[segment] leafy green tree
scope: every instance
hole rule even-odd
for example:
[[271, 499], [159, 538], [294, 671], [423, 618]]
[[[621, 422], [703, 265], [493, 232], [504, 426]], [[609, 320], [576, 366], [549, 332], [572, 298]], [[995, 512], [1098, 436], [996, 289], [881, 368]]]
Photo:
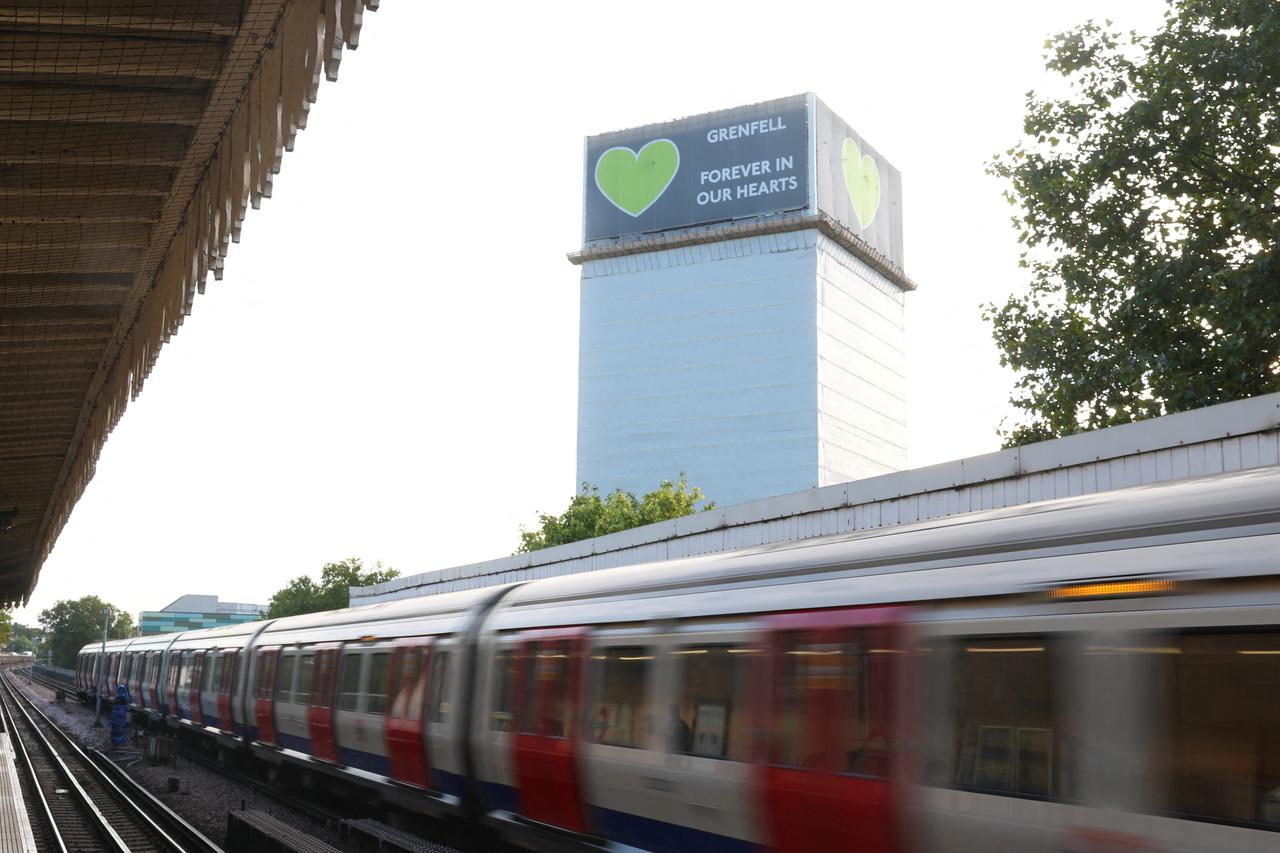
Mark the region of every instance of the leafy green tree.
[[274, 618], [346, 608], [349, 602], [349, 587], [354, 586], [368, 586], [398, 577], [400, 572], [393, 568], [386, 568], [379, 562], [371, 569], [365, 570], [359, 557], [351, 557], [340, 561], [326, 564], [322, 569], [319, 583], [304, 575], [293, 579], [270, 599], [268, 617]]
[[[535, 530], [520, 528], [521, 545], [516, 553], [524, 553], [620, 531], [660, 521], [677, 518], [695, 513], [704, 496], [699, 486], [689, 487], [686, 475], [682, 472], [677, 482], [663, 481], [658, 488], [638, 499], [634, 494], [617, 489], [602, 498], [596, 485], [584, 482], [580, 492], [572, 498], [568, 508], [558, 516], [539, 513], [539, 528]], [[702, 510], [714, 509], [714, 502], [708, 502]]]
[[38, 618], [48, 637], [47, 648], [51, 650], [54, 665], [65, 667], [74, 666], [76, 656], [82, 647], [93, 641], [101, 639], [104, 607], [110, 609], [108, 639], [128, 638], [134, 634], [134, 625], [130, 614], [112, 605], [108, 605], [98, 597], [90, 595], [74, 600], [60, 600], [52, 607], [41, 612]]
[[1087, 23], [1047, 41], [1047, 67], [1065, 80], [1067, 94], [1060, 98], [1027, 97], [1026, 140], [992, 161], [990, 172], [1011, 182], [1007, 198], [1020, 209], [1014, 220], [1031, 278], [1029, 291], [983, 311], [1002, 353], [1001, 362], [1020, 373], [1010, 401], [1028, 417], [1004, 436], [1009, 446], [1280, 390], [1280, 5], [1273, 0], [1171, 0], [1162, 28], [1152, 36], [1122, 35], [1109, 24]]
[[6, 648], [11, 644], [13, 633], [13, 625], [11, 615], [6, 611], [0, 611], [0, 648]]
[[44, 632], [38, 627], [27, 626], [20, 623], [13, 623], [12, 630], [12, 637], [6, 649], [11, 652], [38, 652], [45, 638]]

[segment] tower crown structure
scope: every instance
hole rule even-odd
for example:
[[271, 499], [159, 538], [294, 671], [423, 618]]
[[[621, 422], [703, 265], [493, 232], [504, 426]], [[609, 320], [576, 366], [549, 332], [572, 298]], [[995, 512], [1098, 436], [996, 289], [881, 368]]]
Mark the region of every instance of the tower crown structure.
[[901, 173], [811, 93], [592, 137], [585, 145], [583, 246], [569, 258], [581, 267], [581, 304], [577, 480], [642, 493], [683, 471], [713, 500], [736, 503], [900, 470], [906, 463], [904, 295], [916, 287], [903, 271]]

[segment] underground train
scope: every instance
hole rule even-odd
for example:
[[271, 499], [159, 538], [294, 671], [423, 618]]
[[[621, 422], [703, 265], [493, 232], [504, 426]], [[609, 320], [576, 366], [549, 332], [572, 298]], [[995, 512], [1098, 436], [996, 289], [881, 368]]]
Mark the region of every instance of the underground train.
[[455, 821], [481, 822], [526, 849], [744, 851], [1257, 851], [1280, 849], [1280, 469], [1272, 468], [1074, 497], [826, 537], [207, 630], [116, 641], [84, 647], [76, 670], [81, 694], [127, 683], [138, 713], [313, 779], [342, 779], [391, 805]]

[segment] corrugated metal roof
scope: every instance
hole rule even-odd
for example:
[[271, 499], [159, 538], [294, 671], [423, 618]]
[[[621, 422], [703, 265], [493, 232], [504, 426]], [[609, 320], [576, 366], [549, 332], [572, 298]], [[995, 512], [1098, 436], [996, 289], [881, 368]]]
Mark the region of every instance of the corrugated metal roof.
[[316, 96], [321, 75], [335, 79], [343, 47], [355, 47], [363, 13], [375, 0], [16, 0], [0, 10], [0, 512], [15, 511], [10, 530], [0, 532], [0, 606], [27, 600], [41, 566], [91, 476], [104, 441], [131, 399], [137, 396], [163, 344], [178, 330], [210, 271], [220, 278], [224, 256], [248, 209], [270, 194], [272, 178]]

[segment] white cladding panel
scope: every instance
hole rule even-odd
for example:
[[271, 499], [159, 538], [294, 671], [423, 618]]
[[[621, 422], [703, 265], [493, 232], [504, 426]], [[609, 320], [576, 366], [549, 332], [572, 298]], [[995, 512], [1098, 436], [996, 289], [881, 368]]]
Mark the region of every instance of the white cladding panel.
[[607, 492], [617, 487], [641, 495], [683, 471], [709, 498], [725, 505], [818, 485], [816, 350], [816, 231], [796, 231], [586, 262], [582, 269], [577, 482], [589, 481]]
[[889, 473], [906, 467], [906, 377], [904, 293], [838, 244], [823, 235], [817, 242], [818, 401], [819, 487]]

